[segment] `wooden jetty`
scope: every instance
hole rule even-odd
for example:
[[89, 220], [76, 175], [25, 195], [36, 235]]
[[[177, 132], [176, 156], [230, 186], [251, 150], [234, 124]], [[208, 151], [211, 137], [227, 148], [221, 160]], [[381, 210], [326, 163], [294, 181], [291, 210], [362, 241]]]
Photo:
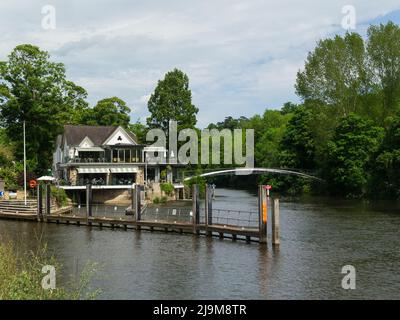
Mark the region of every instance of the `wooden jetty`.
[[[32, 221], [39, 223], [49, 223], [82, 226], [105, 228], [120, 228], [126, 230], [130, 229], [139, 230], [169, 232], [184, 234], [202, 235], [212, 237], [217, 237], [221, 239], [242, 240], [249, 242], [257, 242], [265, 244], [267, 241], [266, 229], [267, 221], [266, 201], [269, 201], [262, 196], [265, 192], [260, 186], [260, 198], [259, 205], [260, 209], [259, 218], [259, 227], [245, 227], [226, 224], [221, 224], [213, 223], [212, 214], [212, 193], [207, 189], [206, 195], [205, 222], [201, 224], [199, 219], [198, 187], [193, 185], [193, 200], [192, 204], [193, 216], [191, 222], [185, 222], [155, 219], [143, 220], [141, 216], [142, 210], [140, 192], [144, 190], [138, 187], [133, 197], [132, 209], [134, 207], [134, 216], [114, 217], [96, 217], [92, 215], [91, 200], [90, 194], [87, 198], [86, 216], [73, 214], [72, 207], [57, 209], [52, 211], [46, 208], [42, 213], [42, 207], [39, 203], [41, 199], [38, 200], [37, 213], [29, 212], [3, 212], [0, 208], [0, 219], [6, 219]], [[279, 222], [274, 225], [274, 239], [273, 244], [279, 245]], [[279, 221], [279, 209], [276, 209], [280, 202], [275, 203], [275, 214], [271, 216]]]

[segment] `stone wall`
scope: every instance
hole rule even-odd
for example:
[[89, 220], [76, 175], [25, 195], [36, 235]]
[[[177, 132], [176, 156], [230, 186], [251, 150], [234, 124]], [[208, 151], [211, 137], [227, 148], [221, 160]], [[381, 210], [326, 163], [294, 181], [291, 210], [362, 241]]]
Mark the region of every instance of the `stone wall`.
[[75, 186], [77, 183], [78, 172], [77, 171], [75, 168], [70, 168], [69, 171], [69, 181], [71, 184], [71, 185]]
[[140, 167], [137, 173], [136, 181], [136, 185], [137, 184], [143, 185], [144, 183], [144, 168]]

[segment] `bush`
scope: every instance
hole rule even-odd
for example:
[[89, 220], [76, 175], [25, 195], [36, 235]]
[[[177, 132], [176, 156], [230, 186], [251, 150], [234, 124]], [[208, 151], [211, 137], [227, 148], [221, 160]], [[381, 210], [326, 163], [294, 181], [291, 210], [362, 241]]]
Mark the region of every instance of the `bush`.
[[160, 202], [160, 198], [158, 197], [154, 197], [153, 200], [154, 205], [155, 204], [159, 204]]
[[55, 199], [58, 206], [61, 207], [66, 206], [68, 203], [68, 198], [64, 189], [58, 188], [54, 186], [51, 186], [51, 195], [52, 199]]
[[0, 178], [4, 179], [5, 183], [5, 189], [8, 190], [17, 190], [18, 188], [18, 171], [14, 170], [16, 169], [12, 167], [0, 167]]
[[199, 187], [199, 197], [203, 199], [205, 196], [205, 188], [207, 181], [204, 177], [200, 177], [200, 176], [202, 173], [202, 171], [198, 169], [197, 169], [195, 174], [191, 179], [184, 181], [184, 185], [191, 190], [192, 189], [192, 185], [197, 184]]
[[160, 186], [161, 190], [169, 196], [172, 196], [174, 191], [174, 187], [173, 184], [169, 183], [162, 183]]
[[163, 196], [161, 198], [157, 197], [154, 197], [153, 199], [153, 203], [156, 204], [163, 204], [167, 202], [167, 197]]

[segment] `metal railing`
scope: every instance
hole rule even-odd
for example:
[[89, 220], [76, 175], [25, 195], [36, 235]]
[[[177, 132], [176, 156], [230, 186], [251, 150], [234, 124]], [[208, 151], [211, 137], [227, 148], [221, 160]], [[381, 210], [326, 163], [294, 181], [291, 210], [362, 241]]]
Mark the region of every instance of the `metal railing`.
[[[130, 205], [119, 205], [121, 204], [115, 205], [110, 204], [108, 205], [104, 204], [100, 204], [92, 203], [92, 217], [96, 217], [115, 218], [123, 217], [125, 219], [130, 217], [126, 215], [126, 210]], [[79, 205], [75, 205], [72, 210], [72, 215], [86, 217], [87, 213], [87, 209], [86, 204], [81, 204]]]
[[188, 207], [178, 207], [168, 206], [170, 207], [163, 206], [159, 206], [149, 205], [144, 208], [141, 214], [141, 220], [146, 221], [163, 221], [180, 222], [193, 223], [193, 216], [192, 209]]
[[259, 224], [259, 213], [256, 211], [234, 210], [228, 209], [212, 208], [212, 224], [220, 224], [232, 226], [245, 227], [252, 227], [256, 228]]

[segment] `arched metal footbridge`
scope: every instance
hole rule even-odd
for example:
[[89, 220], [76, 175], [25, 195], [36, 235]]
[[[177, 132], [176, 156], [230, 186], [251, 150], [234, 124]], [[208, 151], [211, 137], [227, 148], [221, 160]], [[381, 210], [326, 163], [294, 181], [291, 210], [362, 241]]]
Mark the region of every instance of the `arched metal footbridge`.
[[191, 176], [184, 179], [186, 181], [190, 180], [196, 177], [208, 177], [224, 175], [233, 175], [231, 174], [239, 175], [262, 174], [271, 173], [278, 174], [293, 175], [305, 178], [323, 181], [321, 178], [302, 172], [290, 170], [283, 169], [269, 168], [259, 168], [257, 167], [253, 168], [243, 167], [238, 168], [222, 169]]

